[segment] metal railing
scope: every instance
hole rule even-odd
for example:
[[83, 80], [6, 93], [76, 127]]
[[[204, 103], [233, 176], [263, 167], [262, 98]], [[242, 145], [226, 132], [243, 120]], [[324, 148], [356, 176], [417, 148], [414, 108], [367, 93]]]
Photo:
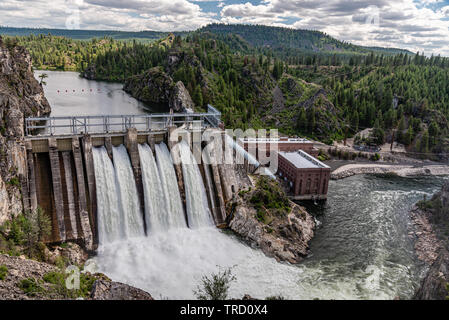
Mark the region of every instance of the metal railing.
[[220, 113], [217, 109], [210, 105], [208, 105], [207, 115], [206, 118], [211, 125], [215, 127], [218, 127], [221, 123], [221, 111]]
[[189, 128], [194, 128], [217, 127], [221, 122], [221, 113], [210, 105], [207, 113], [170, 113], [158, 114], [124, 115], [77, 116], [65, 117], [43, 117], [41, 118], [33, 117], [25, 119], [26, 136], [67, 135], [71, 135], [99, 133], [112, 133], [123, 132], [130, 128], [135, 128], [139, 131], [160, 131], [165, 130], [170, 126], [178, 126], [185, 125]]

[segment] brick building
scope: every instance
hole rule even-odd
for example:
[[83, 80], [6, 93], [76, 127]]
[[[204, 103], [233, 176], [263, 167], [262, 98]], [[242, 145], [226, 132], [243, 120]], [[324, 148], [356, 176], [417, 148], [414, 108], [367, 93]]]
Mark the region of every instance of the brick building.
[[277, 176], [288, 183], [293, 200], [323, 200], [327, 198], [328, 188], [330, 177], [330, 167], [329, 167], [314, 157], [318, 155], [318, 151], [313, 147], [313, 143], [306, 139], [296, 138], [281, 138], [277, 139], [269, 138], [264, 139], [251, 138], [240, 139], [240, 144], [248, 151], [256, 156], [260, 150], [266, 150], [267, 154], [272, 150], [277, 150], [278, 154], [278, 169]]
[[324, 164], [315, 158], [301, 150], [294, 152], [279, 152], [278, 165], [278, 170], [277, 175], [286, 181], [290, 187], [290, 190], [293, 195], [292, 199], [299, 200], [306, 200], [310, 199], [315, 200], [323, 200], [327, 198], [328, 188], [330, 176], [330, 167]]

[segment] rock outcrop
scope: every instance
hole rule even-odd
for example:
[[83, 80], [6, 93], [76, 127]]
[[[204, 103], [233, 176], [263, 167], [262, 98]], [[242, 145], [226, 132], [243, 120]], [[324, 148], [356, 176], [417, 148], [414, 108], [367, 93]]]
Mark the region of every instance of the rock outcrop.
[[176, 112], [184, 112], [188, 110], [193, 110], [194, 105], [189, 93], [181, 81], [175, 83], [173, 79], [159, 67], [155, 67], [140, 75], [129, 78], [124, 85], [124, 90], [137, 99], [150, 104], [165, 105], [168, 109], [172, 109]]
[[89, 256], [87, 252], [82, 247], [75, 243], [65, 243], [64, 247], [58, 246], [51, 248], [45, 248], [44, 253], [45, 257], [45, 261], [51, 264], [56, 264], [57, 260], [62, 258], [70, 264], [75, 265], [82, 265], [88, 260]]
[[[303, 208], [285, 198], [282, 200], [283, 195], [281, 194], [266, 200], [273, 204], [277, 202], [285, 201], [283, 205], [274, 205], [275, 208], [268, 209], [269, 206], [257, 200], [265, 198], [264, 194], [276, 193], [283, 191], [278, 191], [276, 186], [269, 186], [275, 182], [267, 182], [263, 187], [259, 183], [254, 190], [241, 191], [238, 198], [234, 202], [229, 204], [228, 210], [230, 214], [229, 228], [237, 234], [245, 241], [254, 246], [260, 248], [268, 257], [273, 257], [278, 261], [285, 261], [294, 264], [301, 262], [309, 253], [309, 243], [314, 235], [314, 231], [316, 226], [314, 218]], [[284, 206], [285, 210], [277, 208]], [[276, 200], [279, 196], [281, 200]], [[264, 187], [266, 189], [261, 192]]]
[[411, 216], [416, 229], [415, 234], [416, 238], [415, 247], [416, 252], [419, 258], [427, 263], [430, 267], [420, 287], [415, 294], [414, 299], [425, 300], [443, 300], [449, 297], [449, 183], [446, 183], [443, 187], [441, 192], [435, 195], [430, 201], [420, 201], [412, 211]]
[[24, 117], [47, 115], [50, 111], [50, 106], [44, 95], [42, 87], [34, 77], [31, 66], [31, 58], [28, 52], [22, 47], [18, 46], [11, 41], [4, 44], [0, 37], [0, 224], [23, 211], [22, 197], [20, 188], [23, 183], [27, 173], [25, 145], [23, 141], [24, 135]]
[[449, 253], [446, 249], [442, 249], [439, 253], [438, 257], [431, 266], [420, 287], [415, 294], [414, 299], [421, 300], [446, 300], [449, 295]]
[[98, 280], [94, 283], [91, 295], [92, 300], [154, 300], [150, 294], [140, 289], [126, 285], [126, 284], [104, 280]]

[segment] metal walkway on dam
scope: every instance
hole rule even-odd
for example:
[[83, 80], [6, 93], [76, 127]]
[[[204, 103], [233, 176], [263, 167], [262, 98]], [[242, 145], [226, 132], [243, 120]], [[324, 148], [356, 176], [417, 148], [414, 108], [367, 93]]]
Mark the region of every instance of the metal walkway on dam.
[[[140, 202], [142, 216], [145, 214], [145, 199], [142, 174], [142, 166], [139, 153], [139, 144], [147, 144], [155, 154], [155, 145], [165, 142], [170, 150], [176, 142], [171, 142], [168, 138], [172, 130], [182, 127], [191, 140], [195, 139], [193, 133], [211, 128], [220, 134], [226, 134], [221, 128], [221, 114], [210, 105], [207, 113], [167, 114], [156, 114], [129, 116], [104, 116], [33, 118], [25, 119], [27, 133], [25, 140], [28, 170], [24, 190], [24, 204], [26, 209], [33, 210], [40, 206], [49, 216], [52, 222], [52, 234], [48, 242], [76, 241], [84, 244], [87, 249], [94, 250], [98, 242], [97, 193], [93, 148], [104, 147], [113, 162], [113, 147], [124, 146], [128, 154]], [[203, 161], [198, 164], [206, 192], [209, 208], [214, 222], [218, 227], [226, 222], [226, 203], [232, 200], [239, 188], [239, 182], [250, 169], [247, 161], [242, 165], [212, 164], [203, 158], [209, 155], [202, 154]], [[186, 198], [182, 164], [174, 164], [180, 194], [185, 207]], [[215, 148], [224, 148], [218, 144]]]
[[126, 129], [135, 128], [140, 132], [166, 131], [168, 127], [185, 125], [187, 127], [195, 128], [218, 127], [221, 122], [221, 113], [209, 104], [207, 113], [159, 113], [136, 115], [108, 115], [86, 116], [46, 117], [31, 117], [25, 119], [25, 133], [27, 137], [40, 137], [60, 135], [101, 134], [126, 132]]

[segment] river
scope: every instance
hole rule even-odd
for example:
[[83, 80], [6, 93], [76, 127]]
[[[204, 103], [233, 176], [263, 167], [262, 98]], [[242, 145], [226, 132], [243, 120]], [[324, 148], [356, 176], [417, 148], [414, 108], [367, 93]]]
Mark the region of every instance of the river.
[[241, 298], [245, 293], [261, 299], [278, 294], [288, 299], [410, 299], [425, 273], [425, 266], [415, 258], [412, 240], [408, 234], [410, 221], [408, 213], [413, 204], [425, 196], [429, 197], [440, 189], [445, 178], [386, 178], [364, 175], [360, 175], [337, 181], [331, 181], [328, 201], [324, 207], [317, 207], [313, 210], [321, 224], [311, 244], [312, 255], [302, 263], [296, 266], [277, 262], [267, 257], [259, 250], [248, 247], [235, 237], [212, 228], [177, 230], [110, 244], [100, 250], [97, 259], [101, 271], [115, 279], [141, 288], [151, 293], [157, 298], [192, 299], [202, 276], [217, 272], [218, 268], [232, 268], [236, 280], [231, 286], [230, 293], [233, 298]]
[[[323, 206], [307, 205], [309, 209], [321, 223], [311, 244], [312, 254], [302, 263], [295, 266], [278, 262], [265, 256], [260, 250], [251, 248], [234, 237], [215, 228], [187, 229], [170, 231], [113, 243], [103, 246], [96, 257], [100, 270], [116, 281], [124, 282], [148, 291], [156, 298], [194, 298], [194, 291], [204, 275], [209, 275], [221, 268], [232, 267], [237, 280], [231, 284], [230, 294], [234, 298], [241, 298], [245, 293], [257, 298], [279, 295], [289, 299], [378, 299], [411, 298], [425, 271], [424, 265], [416, 259], [409, 233], [410, 221], [408, 212], [416, 202], [437, 192], [447, 178], [439, 177], [411, 178], [387, 177], [361, 175], [330, 182], [328, 202]], [[78, 77], [76, 73], [46, 72], [49, 76], [45, 90], [53, 110], [51, 115], [86, 114], [146, 113], [148, 108], [123, 92], [119, 84], [89, 81]], [[69, 93], [66, 89], [76, 90]]]

